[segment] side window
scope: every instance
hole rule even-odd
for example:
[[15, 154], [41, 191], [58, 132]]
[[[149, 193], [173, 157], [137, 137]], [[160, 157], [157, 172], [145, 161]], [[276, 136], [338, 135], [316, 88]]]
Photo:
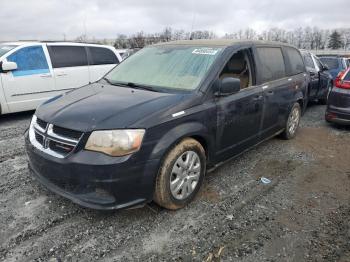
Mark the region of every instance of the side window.
[[25, 47], [8, 56], [7, 60], [11, 62], [15, 62], [17, 65], [17, 70], [13, 71], [12, 73], [14, 77], [39, 74], [49, 73], [49, 69], [48, 65], [42, 46], [32, 46], [28, 47]]
[[257, 54], [261, 62], [261, 66], [260, 70], [261, 74], [261, 81], [263, 82], [267, 82], [286, 77], [286, 73], [284, 60], [281, 48], [273, 47], [258, 47], [257, 50]]
[[87, 54], [84, 46], [49, 46], [49, 52], [51, 59], [53, 68], [73, 67], [82, 66], [86, 66], [88, 65]]
[[254, 78], [253, 67], [249, 54], [251, 54], [250, 50], [241, 50], [234, 54], [227, 63], [222, 71], [219, 76], [221, 80], [222, 79], [228, 77], [236, 78], [240, 79], [241, 87], [242, 89], [253, 85], [255, 80]]
[[316, 57], [314, 55], [314, 58], [316, 62], [316, 64], [320, 71], [321, 69], [322, 71], [323, 66], [324, 67], [320, 60]]
[[312, 58], [310, 54], [308, 53], [303, 53], [303, 56], [306, 67], [310, 67], [309, 68], [315, 69], [315, 66]]
[[305, 72], [305, 66], [300, 54], [300, 53], [297, 49], [289, 47], [285, 47], [286, 55], [288, 58], [289, 62], [288, 75], [294, 75]]
[[99, 47], [88, 47], [89, 50], [91, 55], [91, 60], [92, 60], [90, 64], [93, 65], [97, 65], [114, 64], [118, 64], [119, 62], [116, 56], [110, 49]]

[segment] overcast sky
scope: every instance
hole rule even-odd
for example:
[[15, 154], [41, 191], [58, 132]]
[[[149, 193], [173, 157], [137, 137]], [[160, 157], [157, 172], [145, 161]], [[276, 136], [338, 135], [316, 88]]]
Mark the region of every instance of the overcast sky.
[[183, 29], [190, 32], [193, 23], [193, 30], [210, 30], [220, 35], [249, 27], [259, 31], [274, 27], [281, 27], [287, 29], [292, 29], [302, 26], [316, 26], [322, 28], [331, 28], [350, 27], [350, 5], [349, 0], [238, 0], [171, 0], [71, 0], [0, 0], [0, 41], [6, 40], [29, 39], [63, 39], [64, 35], [69, 39], [73, 39], [82, 34], [86, 31], [89, 38], [93, 37], [100, 38], [114, 38], [118, 33], [131, 34], [139, 31], [150, 32], [158, 32], [167, 26], [177, 29]]

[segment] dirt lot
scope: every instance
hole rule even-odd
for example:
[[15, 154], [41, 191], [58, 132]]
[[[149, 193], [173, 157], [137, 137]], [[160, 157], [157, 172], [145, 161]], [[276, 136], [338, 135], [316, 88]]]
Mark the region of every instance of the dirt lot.
[[[295, 140], [286, 142], [277, 138], [264, 143], [207, 175], [206, 182], [202, 191], [193, 203], [184, 209], [175, 212], [162, 209], [153, 204], [140, 209], [111, 212], [101, 212], [85, 209], [49, 192], [30, 177], [27, 166], [22, 135], [28, 125], [31, 114], [27, 113], [0, 117], [0, 260], [11, 261], [89, 261], [99, 259], [103, 261], [193, 261], [296, 261], [350, 261], [350, 129], [338, 128], [326, 124], [323, 119], [325, 106], [312, 105], [302, 119], [301, 128]], [[262, 176], [269, 178], [272, 182], [266, 185], [259, 182]]]

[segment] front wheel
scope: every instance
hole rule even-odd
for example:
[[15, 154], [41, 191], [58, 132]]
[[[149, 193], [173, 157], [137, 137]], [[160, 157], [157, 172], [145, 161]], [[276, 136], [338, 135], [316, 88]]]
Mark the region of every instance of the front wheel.
[[160, 169], [156, 180], [154, 196], [154, 201], [159, 205], [168, 209], [176, 210], [186, 206], [194, 197], [198, 191], [202, 183], [206, 170], [206, 157], [204, 149], [199, 142], [191, 138], [188, 138], [183, 140], [170, 151], [165, 158]]
[[299, 126], [301, 115], [301, 108], [299, 103], [295, 103], [292, 108], [289, 114], [286, 124], [285, 129], [282, 134], [281, 134], [283, 138], [288, 140], [294, 138], [296, 134], [297, 130]]

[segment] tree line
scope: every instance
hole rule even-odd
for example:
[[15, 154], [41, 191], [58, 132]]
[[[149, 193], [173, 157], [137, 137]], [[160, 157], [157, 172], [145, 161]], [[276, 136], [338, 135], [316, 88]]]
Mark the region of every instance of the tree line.
[[[199, 30], [190, 32], [180, 29], [174, 29], [170, 27], [167, 27], [159, 33], [145, 33], [141, 31], [131, 35], [118, 34], [113, 44], [117, 49], [128, 49], [141, 48], [145, 46], [161, 42], [166, 42], [175, 40], [196, 39], [212, 39], [216, 38], [231, 39], [235, 39], [244, 40], [242, 39], [254, 40], [277, 41], [291, 44], [301, 49], [319, 50], [328, 49], [337, 49], [350, 50], [350, 28], [336, 29], [332, 30], [326, 29], [320, 29], [317, 27], [302, 27], [292, 30], [288, 30], [276, 27], [262, 32], [258, 32], [250, 28], [232, 33], [228, 33], [223, 36], [219, 37], [214, 32], [206, 30]], [[107, 43], [107, 40], [97, 42], [103, 43]]]

